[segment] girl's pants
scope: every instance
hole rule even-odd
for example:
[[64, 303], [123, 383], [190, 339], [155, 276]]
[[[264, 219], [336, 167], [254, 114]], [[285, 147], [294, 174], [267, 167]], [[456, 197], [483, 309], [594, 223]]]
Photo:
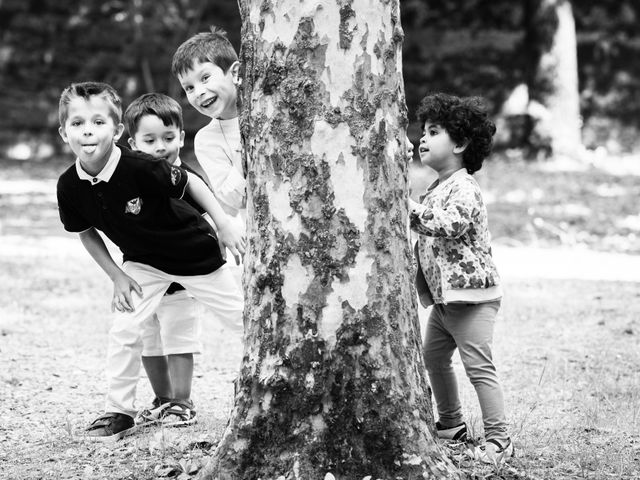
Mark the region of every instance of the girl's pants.
[[172, 282], [180, 283], [191, 295], [211, 309], [215, 319], [240, 341], [243, 337], [243, 299], [236, 280], [226, 265], [207, 275], [182, 276], [168, 274], [147, 265], [135, 262], [124, 262], [123, 271], [137, 281], [143, 292], [142, 299], [133, 291], [132, 296], [135, 310], [131, 312], [116, 312], [112, 327], [109, 332], [106, 373], [108, 382], [108, 389], [105, 407], [105, 412], [118, 412], [133, 416], [137, 413], [134, 405], [137, 384], [140, 372], [143, 343], [142, 339], [145, 319], [154, 313], [161, 301], [166, 290]]
[[458, 348], [465, 371], [476, 391], [482, 413], [485, 435], [485, 439], [494, 439], [503, 442], [508, 438], [504, 408], [503, 394], [492, 359], [491, 346], [495, 319], [500, 306], [500, 300], [478, 304], [437, 304], [433, 306], [427, 323], [424, 344], [424, 357], [437, 407], [440, 424], [448, 429], [463, 423], [462, 409], [459, 397], [457, 381], [452, 364], [453, 352]]

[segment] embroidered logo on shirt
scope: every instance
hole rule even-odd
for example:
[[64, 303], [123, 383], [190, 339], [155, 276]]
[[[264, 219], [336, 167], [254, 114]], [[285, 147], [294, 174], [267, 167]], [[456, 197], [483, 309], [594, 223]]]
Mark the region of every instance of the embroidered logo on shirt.
[[176, 185], [180, 182], [182, 175], [182, 174], [179, 168], [175, 167], [171, 167], [171, 181], [172, 185]]
[[125, 209], [125, 213], [130, 213], [134, 215], [138, 215], [140, 213], [141, 209], [143, 203], [141, 198], [139, 197], [138, 197], [128, 201]]

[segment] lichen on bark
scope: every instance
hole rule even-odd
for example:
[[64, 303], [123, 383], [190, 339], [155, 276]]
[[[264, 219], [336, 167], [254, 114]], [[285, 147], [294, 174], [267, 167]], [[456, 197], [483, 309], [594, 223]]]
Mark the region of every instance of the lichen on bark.
[[[208, 472], [223, 478], [320, 478], [329, 470], [339, 478], [405, 478], [429, 473], [434, 465], [447, 465], [430, 436], [432, 425], [428, 389], [422, 365], [416, 309], [409, 267], [411, 254], [406, 235], [406, 161], [402, 161], [406, 115], [399, 62], [400, 48], [398, 0], [381, 1], [379, 15], [367, 0], [288, 3], [274, 0], [247, 7], [243, 29], [255, 44], [249, 50], [251, 67], [244, 95], [243, 134], [247, 156], [249, 252], [245, 269], [246, 312], [246, 348], [231, 419]], [[349, 84], [338, 84], [346, 71], [350, 72]]]

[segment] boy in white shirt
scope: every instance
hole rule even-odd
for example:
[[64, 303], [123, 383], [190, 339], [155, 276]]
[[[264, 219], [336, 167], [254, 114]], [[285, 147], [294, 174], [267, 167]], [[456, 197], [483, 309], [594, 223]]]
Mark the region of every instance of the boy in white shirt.
[[233, 216], [244, 231], [246, 210], [246, 182], [241, 159], [241, 142], [238, 113], [238, 88], [240, 84], [238, 56], [228, 39], [224, 30], [212, 27], [210, 32], [202, 32], [193, 36], [180, 45], [173, 56], [171, 71], [177, 78], [186, 94], [189, 103], [199, 112], [212, 119], [210, 123], [198, 131], [194, 139], [194, 149], [197, 159], [205, 173], [216, 197], [227, 214]]

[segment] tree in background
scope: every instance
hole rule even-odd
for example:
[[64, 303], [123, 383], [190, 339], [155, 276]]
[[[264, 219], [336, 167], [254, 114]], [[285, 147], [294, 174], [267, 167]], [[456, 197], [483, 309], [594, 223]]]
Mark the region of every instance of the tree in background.
[[[580, 100], [578, 85], [578, 72], [576, 34], [571, 3], [567, 0], [525, 0], [525, 36], [524, 40], [526, 68], [526, 81], [529, 97], [528, 113], [533, 116], [534, 123], [531, 134], [537, 137], [537, 142], [544, 144], [548, 142], [552, 154], [579, 155], [582, 146], [581, 135]], [[535, 102], [542, 108], [531, 108], [531, 101]]]
[[424, 374], [407, 227], [407, 163], [405, 145], [406, 112], [401, 65], [402, 31], [398, 1], [285, 1], [241, 0], [244, 77], [242, 131], [247, 162], [249, 243], [244, 274], [246, 347], [229, 425], [202, 477], [220, 479], [295, 478], [322, 479], [329, 470], [339, 478], [458, 478], [457, 473], [435, 441], [430, 392]]

